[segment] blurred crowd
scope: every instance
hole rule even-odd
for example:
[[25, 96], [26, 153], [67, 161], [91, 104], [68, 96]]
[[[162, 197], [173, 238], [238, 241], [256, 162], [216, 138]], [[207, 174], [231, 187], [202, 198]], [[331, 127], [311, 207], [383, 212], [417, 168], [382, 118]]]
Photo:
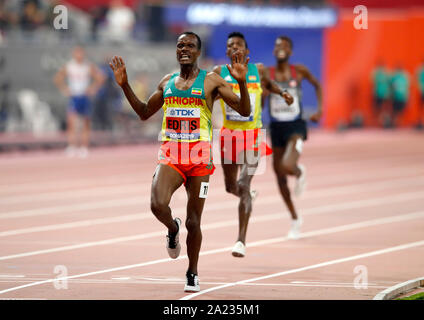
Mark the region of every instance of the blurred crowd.
[[[80, 2], [81, 8], [71, 4], [78, 4], [79, 1], [42, 0], [0, 0], [0, 44], [10, 38], [16, 38], [28, 40], [40, 40], [40, 36], [51, 31], [55, 31], [53, 21], [59, 14], [53, 10], [58, 5], [65, 5], [69, 13], [69, 28], [58, 32], [49, 32], [61, 40], [72, 40], [92, 42], [101, 41], [121, 44], [133, 40], [141, 42], [146, 41], [160, 42], [165, 41], [173, 41], [176, 35], [181, 33], [184, 26], [167, 24], [165, 20], [165, 8], [167, 4], [176, 1], [154, 0], [133, 0], [129, 1], [121, 0], [99, 1], [98, 5], [83, 7], [84, 1]], [[209, 2], [257, 5], [318, 5], [326, 2], [323, 0], [234, 0], [230, 1], [218, 0], [213, 0]], [[185, 0], [176, 3], [191, 3], [196, 1]], [[47, 40], [42, 36], [43, 41]]]
[[[106, 41], [123, 43], [132, 39], [143, 40], [144, 35], [150, 31], [157, 33], [163, 30], [162, 7], [141, 2], [134, 8], [129, 8], [123, 0], [112, 0], [104, 5], [95, 6], [86, 10], [81, 10], [64, 1], [54, 0], [0, 0], [0, 43], [12, 38], [36, 40], [45, 41], [44, 34], [53, 31], [61, 31], [51, 33], [62, 40], [76, 40], [80, 42], [89, 41]], [[53, 21], [59, 15], [59, 11], [54, 12], [54, 8], [59, 5], [65, 5], [68, 12], [67, 29], [55, 30]], [[155, 39], [162, 40], [163, 36]]]
[[376, 65], [372, 75], [373, 89], [373, 109], [380, 125], [385, 128], [397, 127], [399, 124], [399, 119], [407, 107], [411, 99], [411, 86], [416, 84], [419, 92], [420, 112], [421, 113], [417, 119], [416, 128], [423, 129], [424, 97], [424, 63], [416, 68], [415, 74], [411, 74], [405, 69], [401, 63], [397, 64], [394, 70], [390, 70], [381, 60]]

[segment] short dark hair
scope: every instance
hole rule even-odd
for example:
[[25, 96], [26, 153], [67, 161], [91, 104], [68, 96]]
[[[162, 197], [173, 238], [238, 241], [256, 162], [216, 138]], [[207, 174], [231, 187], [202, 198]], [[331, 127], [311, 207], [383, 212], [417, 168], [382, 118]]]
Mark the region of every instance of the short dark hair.
[[239, 32], [232, 32], [228, 35], [227, 40], [234, 37], [238, 37], [242, 39], [243, 39], [244, 43], [245, 43], [245, 47], [248, 48], [248, 45], [246, 40], [243, 34]]
[[284, 40], [288, 42], [289, 42], [291, 49], [293, 49], [293, 41], [288, 36], [284, 35], [280, 36], [276, 39]]
[[196, 37], [197, 39], [197, 46], [198, 50], [201, 50], [201, 45], [202, 45], [200, 37], [195, 33], [190, 31], [185, 31], [187, 32], [183, 32], [179, 37], [183, 35], [191, 35]]

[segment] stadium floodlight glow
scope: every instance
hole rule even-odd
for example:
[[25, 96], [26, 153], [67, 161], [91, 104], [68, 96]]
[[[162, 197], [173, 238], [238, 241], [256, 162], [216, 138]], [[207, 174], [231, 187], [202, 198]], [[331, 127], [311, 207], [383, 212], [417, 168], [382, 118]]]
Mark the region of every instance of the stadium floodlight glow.
[[305, 28], [316, 28], [334, 26], [337, 20], [337, 15], [334, 9], [328, 7], [313, 9], [308, 7], [290, 8], [261, 7], [257, 6], [248, 7], [239, 5], [223, 4], [193, 3], [188, 6], [186, 16], [187, 21], [191, 24], [207, 24], [214, 25], [225, 24], [237, 26], [272, 27]]

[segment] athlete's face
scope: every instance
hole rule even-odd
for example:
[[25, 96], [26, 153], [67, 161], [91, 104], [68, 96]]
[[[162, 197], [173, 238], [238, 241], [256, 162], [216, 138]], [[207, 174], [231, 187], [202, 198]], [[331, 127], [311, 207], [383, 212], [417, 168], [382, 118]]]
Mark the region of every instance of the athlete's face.
[[244, 40], [242, 38], [238, 37], [232, 37], [227, 40], [227, 45], [226, 54], [231, 60], [232, 55], [236, 52], [241, 51], [244, 58], [245, 57], [249, 54], [249, 49], [246, 48], [246, 44]]
[[76, 47], [73, 52], [73, 57], [76, 61], [80, 63], [83, 62], [85, 55], [84, 50], [80, 47]]
[[290, 43], [286, 40], [278, 38], [275, 43], [273, 54], [277, 59], [279, 61], [287, 61], [291, 55], [292, 53], [292, 49]]
[[195, 63], [200, 55], [201, 51], [198, 49], [198, 45], [196, 36], [192, 35], [181, 35], [177, 41], [177, 48], [176, 53], [178, 62], [181, 64], [191, 64]]

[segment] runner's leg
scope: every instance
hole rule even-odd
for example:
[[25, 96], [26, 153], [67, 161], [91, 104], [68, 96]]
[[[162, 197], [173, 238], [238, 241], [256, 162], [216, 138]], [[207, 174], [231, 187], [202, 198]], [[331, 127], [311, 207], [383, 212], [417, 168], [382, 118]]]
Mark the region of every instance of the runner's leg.
[[249, 219], [252, 211], [252, 198], [251, 194], [250, 189], [251, 182], [254, 175], [258, 166], [259, 160], [259, 156], [257, 151], [249, 150], [245, 152], [246, 155], [245, 159], [252, 157], [248, 159], [254, 159], [253, 163], [249, 163], [249, 161], [245, 161], [241, 166], [240, 176], [237, 182], [237, 187], [240, 199], [239, 206], [239, 226], [238, 241], [242, 241], [244, 245], [246, 242], [246, 236]]
[[273, 168], [276, 175], [277, 180], [280, 192], [293, 220], [297, 219], [297, 214], [291, 198], [290, 189], [289, 191], [287, 180], [287, 173], [282, 165], [284, 156], [286, 152], [286, 147], [273, 147]]
[[176, 224], [172, 217], [171, 209], [169, 206], [170, 201], [173, 194], [181, 185], [184, 181], [183, 177], [176, 170], [169, 166], [164, 164], [159, 164], [153, 177], [151, 192], [151, 209], [156, 218], [168, 228], [168, 233], [176, 233], [178, 229]]
[[201, 217], [203, 210], [206, 197], [201, 197], [202, 194], [205, 194], [205, 190], [201, 190], [202, 183], [209, 183], [209, 175], [204, 176], [191, 176], [187, 177], [186, 185], [186, 190], [188, 198], [187, 207], [187, 215], [185, 224], [187, 231], [186, 246], [187, 244], [187, 253], [189, 261], [188, 272], [198, 274], [197, 268], [200, 249], [201, 248], [202, 236], [200, 224], [201, 224]]

